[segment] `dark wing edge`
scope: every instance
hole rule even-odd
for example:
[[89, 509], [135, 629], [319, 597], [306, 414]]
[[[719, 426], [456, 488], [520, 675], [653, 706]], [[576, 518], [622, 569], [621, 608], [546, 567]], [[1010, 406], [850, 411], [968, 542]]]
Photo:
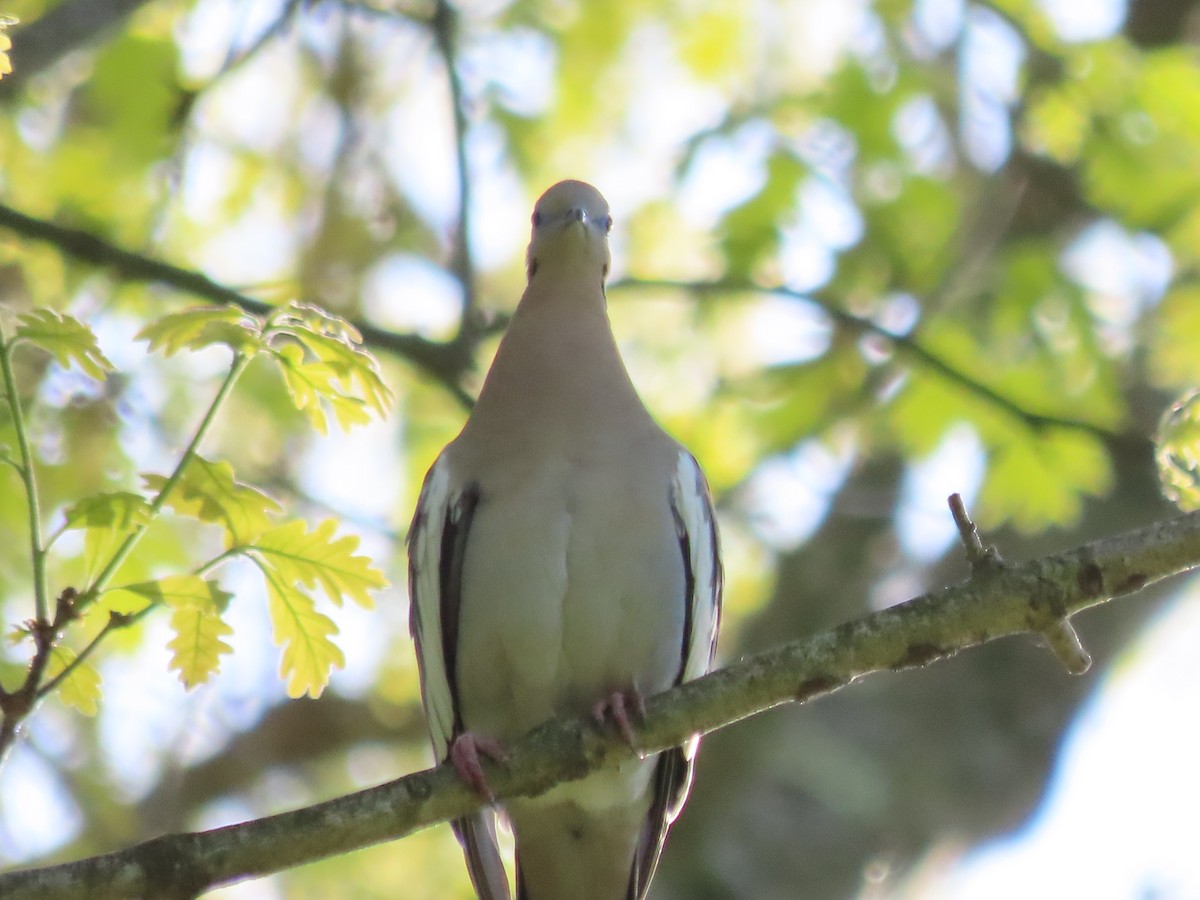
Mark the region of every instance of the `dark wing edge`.
[[[710, 492], [702, 471], [693, 456], [682, 450], [672, 482], [669, 497], [685, 574], [685, 610], [678, 683], [696, 678], [709, 670], [714, 654], [722, 607], [723, 573], [718, 536]], [[661, 753], [654, 776], [652, 800], [635, 856], [627, 896], [628, 900], [643, 900], [658, 864], [669, 828], [682, 810], [690, 790], [699, 738], [698, 734], [680, 747]]]
[[[423, 701], [436, 759], [444, 762], [451, 743], [463, 730], [457, 695], [456, 673], [457, 637], [461, 597], [463, 561], [472, 518], [480, 496], [477, 484], [454, 485], [446, 460], [439, 458], [426, 476], [408, 535], [410, 630], [415, 645]], [[494, 813], [489, 808], [451, 824], [462, 847], [471, 879], [481, 900], [508, 900], [511, 896], [496, 837]]]

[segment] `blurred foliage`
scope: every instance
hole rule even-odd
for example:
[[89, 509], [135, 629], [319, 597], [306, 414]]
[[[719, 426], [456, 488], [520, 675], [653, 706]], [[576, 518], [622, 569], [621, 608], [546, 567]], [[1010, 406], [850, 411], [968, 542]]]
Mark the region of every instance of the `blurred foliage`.
[[[0, 205], [203, 274], [269, 306], [249, 317], [230, 307], [195, 306], [185, 291], [128, 281], [66, 240], [48, 244], [0, 210], [0, 313], [7, 336], [42, 348], [10, 357], [56, 556], [45, 591], [93, 583], [150, 512], [171, 473], [235, 358], [270, 357], [247, 368], [203, 446], [180, 471], [157, 521], [49, 664], [61, 673], [113, 617], [138, 617], [64, 680], [13, 759], [68, 815], [54, 839], [17, 840], [26, 809], [0, 801], [0, 853], [16, 864], [101, 850], [170, 828], [197, 828], [319, 798], [423, 765], [424, 736], [406, 723], [418, 694], [400, 590], [364, 621], [353, 607], [318, 612], [313, 591], [364, 603], [383, 580], [364, 553], [402, 584], [400, 540], [427, 465], [463, 422], [456, 391], [474, 391], [495, 341], [494, 314], [510, 312], [521, 290], [523, 229], [535, 195], [559, 177], [586, 177], [607, 193], [617, 218], [612, 314], [632, 372], [654, 410], [700, 457], [720, 498], [730, 583], [727, 655], [774, 622], [812, 628], [865, 610], [898, 572], [917, 585], [942, 577], [929, 556], [900, 549], [901, 495], [880, 472], [914, 472], [968, 434], [972, 449], [954, 462], [977, 519], [1012, 540], [1055, 541], [1094, 530], [1106, 501], [1153, 472], [1152, 440], [1168, 495], [1196, 503], [1196, 387], [1200, 382], [1200, 68], [1179, 3], [1144, 2], [1131, 21], [1073, 39], [1037, 0], [964, 3], [671, 0], [474, 3], [173, 0], [130, 5], [11, 0], [21, 24], [0, 33], [0, 150]], [[356, 895], [469, 896], [447, 829], [277, 878], [286, 896]], [[662, 896], [786, 896], [786, 873], [735, 866], [681, 835], [678, 865], [667, 850]], [[21, 479], [10, 465], [0, 477], [0, 607], [8, 624], [33, 616], [27, 511]], [[820, 601], [789, 563], [859, 518], [888, 536], [853, 537], [825, 607], [801, 624], [780, 609]], [[359, 705], [355, 729], [323, 720], [328, 694], [282, 737], [265, 728], [294, 695], [320, 692], [331, 665], [349, 670], [329, 693]], [[236, 744], [253, 777], [180, 787]], [[337, 319], [280, 305], [296, 298], [361, 325], [378, 371]], [[26, 642], [0, 655], [0, 682], [19, 684], [28, 658]], [[337, 436], [381, 410], [395, 391], [395, 424], [365, 426], [362, 445]], [[147, 707], [133, 714], [113, 693], [134, 671]], [[892, 831], [875, 822], [857, 845], [859, 870]], [[0, 403], [0, 445], [16, 460], [14, 410]], [[148, 687], [170, 669], [197, 692]], [[277, 682], [270, 638], [283, 642], [286, 691]], [[1130, 521], [1164, 511], [1147, 495], [1144, 507], [1120, 506]], [[707, 828], [702, 795], [679, 827]], [[806, 884], [806, 896], [838, 896], [843, 887]], [[93, 723], [65, 715], [56, 702], [99, 715]], [[785, 469], [805, 490], [762, 475]], [[804, 524], [771, 524], [802, 506]], [[228, 561], [219, 587], [204, 565]], [[805, 774], [803, 796], [829, 797]], [[978, 838], [1010, 821], [968, 827]], [[1055, 738], [1067, 712], [1045, 717]]]

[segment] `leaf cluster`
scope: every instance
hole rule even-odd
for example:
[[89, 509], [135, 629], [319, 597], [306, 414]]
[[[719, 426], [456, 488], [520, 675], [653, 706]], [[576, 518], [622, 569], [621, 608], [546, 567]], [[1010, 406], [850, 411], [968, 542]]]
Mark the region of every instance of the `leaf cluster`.
[[[344, 657], [334, 641], [338, 626], [316, 608], [319, 594], [339, 605], [346, 599], [370, 608], [373, 593], [386, 585], [384, 577], [358, 550], [358, 537], [339, 533], [339, 524], [330, 518], [314, 527], [285, 515], [275, 498], [238, 479], [230, 462], [205, 458], [199, 451], [204, 438], [245, 368], [258, 358], [281, 369], [293, 401], [315, 429], [324, 432], [331, 420], [347, 429], [387, 412], [393, 397], [354, 328], [336, 316], [296, 303], [258, 317], [233, 307], [190, 309], [149, 322], [137, 336], [165, 356], [220, 345], [233, 353], [220, 387], [171, 472], [142, 474], [140, 488], [98, 492], [76, 499], [59, 512], [60, 525], [44, 540], [37, 490], [40, 463], [29, 439], [27, 422], [37, 400], [21, 400], [12, 359], [24, 346], [48, 354], [57, 365], [101, 382], [115, 371], [89, 326], [75, 317], [42, 308], [17, 317], [10, 336], [0, 341], [10, 424], [21, 452], [3, 457], [21, 476], [31, 514], [30, 547], [43, 577], [35, 583], [37, 615], [10, 632], [12, 642], [46, 658], [31, 663], [25, 684], [5, 686], [5, 697], [54, 693], [65, 703], [87, 714], [95, 713], [101, 692], [100, 677], [88, 658], [111, 632], [132, 628], [157, 609], [170, 610], [170, 667], [188, 689], [207, 682], [218, 671], [233, 630], [225, 615], [234, 596], [221, 585], [220, 568], [237, 557], [251, 561], [263, 577], [275, 641], [283, 647], [281, 670], [289, 695], [319, 695]], [[222, 549], [212, 556], [192, 555], [185, 568], [137, 581], [122, 581], [144, 535], [153, 529], [191, 521], [218, 530]], [[74, 532], [82, 535], [82, 582], [50, 586], [55, 543]], [[50, 618], [48, 591], [60, 594], [56, 614]], [[5, 719], [21, 711], [11, 703]]]

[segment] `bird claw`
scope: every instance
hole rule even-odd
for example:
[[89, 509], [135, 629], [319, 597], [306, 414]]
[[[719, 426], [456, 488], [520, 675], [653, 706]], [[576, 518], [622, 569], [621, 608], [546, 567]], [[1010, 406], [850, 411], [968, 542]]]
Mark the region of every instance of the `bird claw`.
[[450, 745], [447, 757], [461, 781], [489, 803], [494, 803], [496, 798], [485, 776], [480, 757], [485, 756], [494, 761], [502, 763], [507, 760], [507, 754], [503, 745], [495, 739], [470, 732], [464, 732], [456, 737]]
[[609, 718], [615, 723], [623, 739], [632, 749], [637, 750], [637, 743], [631, 714], [640, 722], [644, 720], [646, 713], [645, 699], [636, 687], [625, 691], [616, 691], [596, 703], [592, 709], [593, 719], [602, 726]]

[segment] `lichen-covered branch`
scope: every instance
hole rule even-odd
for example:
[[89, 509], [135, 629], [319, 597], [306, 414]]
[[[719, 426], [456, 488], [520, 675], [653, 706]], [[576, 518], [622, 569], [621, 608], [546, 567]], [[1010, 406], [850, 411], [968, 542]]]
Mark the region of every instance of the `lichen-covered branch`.
[[[679, 744], [693, 733], [712, 731], [783, 703], [809, 700], [839, 689], [868, 674], [921, 666], [988, 641], [1022, 632], [1061, 638], [1063, 627], [1074, 614], [1200, 565], [1200, 513], [1193, 513], [1029, 562], [978, 567], [968, 580], [747, 659], [650, 699], [639, 737], [640, 750], [650, 754]], [[0, 895], [7, 899], [34, 898], [192, 897], [211, 887], [263, 875], [400, 837], [428, 825], [466, 815], [480, 803], [445, 766], [299, 810], [202, 833], [167, 835], [125, 850], [63, 865], [0, 875]], [[626, 757], [631, 752], [621, 739], [587, 718], [549, 722], [512, 747], [505, 765], [487, 765], [489, 781], [499, 798], [536, 794]]]

